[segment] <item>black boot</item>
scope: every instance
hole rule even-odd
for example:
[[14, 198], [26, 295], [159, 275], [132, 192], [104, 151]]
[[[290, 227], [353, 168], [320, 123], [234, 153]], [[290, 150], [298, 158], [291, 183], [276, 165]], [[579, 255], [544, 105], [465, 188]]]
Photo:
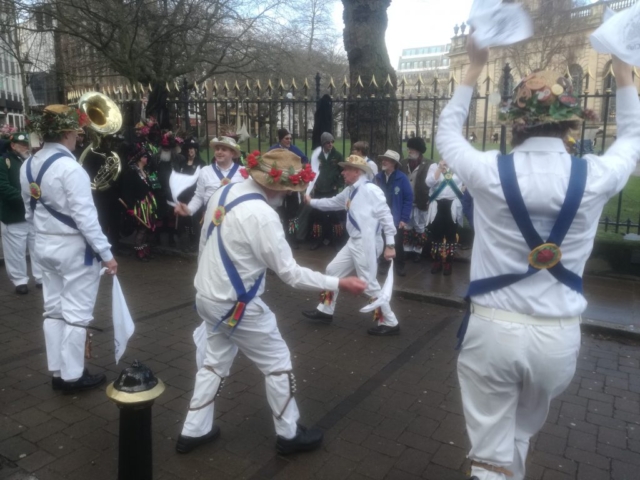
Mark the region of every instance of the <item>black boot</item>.
[[52, 388], [55, 390], [60, 390], [65, 394], [71, 394], [83, 391], [94, 389], [98, 387], [105, 382], [106, 378], [105, 374], [99, 374], [91, 375], [85, 367], [82, 375], [78, 380], [72, 381], [65, 381], [59, 377], [52, 377]]
[[312, 310], [304, 311], [301, 313], [306, 317], [313, 320], [317, 320], [322, 322], [328, 324], [332, 322], [333, 316], [320, 311], [316, 309]]
[[217, 439], [220, 435], [220, 428], [215, 424], [212, 429], [208, 434], [198, 437], [191, 437], [180, 435], [177, 442], [176, 447], [176, 451], [179, 453], [187, 453], [191, 451], [199, 446], [212, 442]]
[[279, 455], [286, 455], [298, 452], [303, 452], [315, 450], [317, 448], [321, 445], [323, 438], [323, 433], [320, 429], [314, 428], [308, 429], [298, 423], [296, 435], [293, 439], [286, 439], [277, 435], [276, 448]]
[[15, 293], [21, 295], [23, 295], [28, 294], [29, 290], [28, 291], [28, 286], [25, 284], [21, 285], [19, 285], [15, 287]]

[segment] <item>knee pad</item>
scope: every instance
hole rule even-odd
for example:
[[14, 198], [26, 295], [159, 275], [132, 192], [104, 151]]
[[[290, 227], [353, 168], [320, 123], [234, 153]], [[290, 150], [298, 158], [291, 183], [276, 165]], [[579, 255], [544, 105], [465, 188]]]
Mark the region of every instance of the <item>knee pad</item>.
[[289, 384], [289, 395], [283, 407], [279, 413], [272, 412], [274, 416], [277, 420], [280, 420], [284, 414], [294, 395], [297, 389], [295, 376], [291, 370], [286, 370], [282, 371], [271, 372], [265, 376], [276, 376], [287, 375]]

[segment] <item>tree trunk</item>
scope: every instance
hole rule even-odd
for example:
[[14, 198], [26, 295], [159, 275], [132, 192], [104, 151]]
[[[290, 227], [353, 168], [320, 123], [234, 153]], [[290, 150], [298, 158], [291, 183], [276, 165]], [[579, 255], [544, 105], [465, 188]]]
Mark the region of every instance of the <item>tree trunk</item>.
[[[364, 140], [370, 143], [370, 156], [374, 158], [389, 148], [401, 152], [401, 139], [398, 120], [399, 110], [395, 94], [395, 87], [397, 83], [396, 74], [390, 63], [385, 41], [385, 34], [388, 22], [387, 11], [391, 0], [342, 0], [344, 7], [343, 17], [345, 25], [343, 37], [350, 68], [350, 82], [353, 102], [348, 103], [347, 114], [347, 127], [352, 144], [359, 140]], [[393, 87], [382, 88], [389, 75]], [[373, 75], [379, 87], [371, 85]], [[360, 76], [362, 83], [362, 87], [357, 86], [357, 81]], [[378, 98], [371, 102], [372, 95]], [[389, 99], [382, 100], [388, 93]], [[355, 99], [358, 94], [361, 98]]]

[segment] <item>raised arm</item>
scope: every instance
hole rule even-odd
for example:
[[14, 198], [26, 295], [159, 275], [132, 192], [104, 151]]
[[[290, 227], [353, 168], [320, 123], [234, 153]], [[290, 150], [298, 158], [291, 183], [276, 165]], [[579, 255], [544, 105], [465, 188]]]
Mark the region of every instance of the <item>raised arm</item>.
[[316, 199], [311, 199], [310, 202], [311, 207], [324, 211], [337, 211], [344, 210], [345, 208], [349, 192], [349, 190], [345, 189], [338, 194], [330, 198]]

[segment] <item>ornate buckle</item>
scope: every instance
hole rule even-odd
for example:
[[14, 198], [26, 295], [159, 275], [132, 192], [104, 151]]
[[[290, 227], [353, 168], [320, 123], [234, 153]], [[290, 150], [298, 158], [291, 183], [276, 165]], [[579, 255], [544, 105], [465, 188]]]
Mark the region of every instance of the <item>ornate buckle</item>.
[[444, 176], [445, 179], [447, 180], [451, 180], [453, 178], [453, 174], [451, 172], [447, 172]]
[[215, 226], [219, 226], [222, 222], [226, 214], [226, 210], [225, 210], [224, 206], [219, 206], [214, 210], [212, 222]]
[[40, 188], [38, 184], [34, 182], [33, 182], [29, 184], [30, 192], [31, 197], [37, 200], [41, 197], [41, 192]]
[[545, 243], [533, 249], [530, 253], [528, 259], [530, 265], [537, 269], [548, 269], [553, 267], [560, 262], [562, 255], [560, 247], [553, 243]]
[[230, 182], [230, 180], [226, 177], [221, 180], [221, 185], [224, 186], [228, 185]]

